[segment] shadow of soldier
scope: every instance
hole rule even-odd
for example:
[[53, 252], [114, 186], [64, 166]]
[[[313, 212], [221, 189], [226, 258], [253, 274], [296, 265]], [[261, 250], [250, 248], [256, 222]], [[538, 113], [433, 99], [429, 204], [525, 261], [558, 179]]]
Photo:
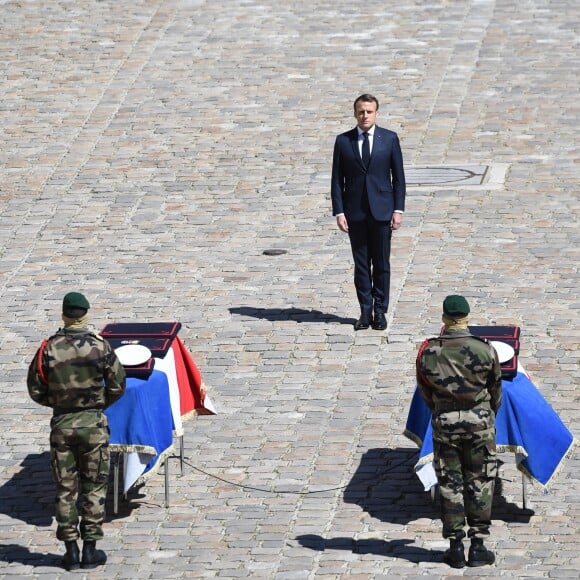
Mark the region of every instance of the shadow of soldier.
[[[424, 518], [439, 520], [439, 506], [431, 500], [431, 494], [425, 491], [414, 471], [414, 466], [418, 457], [418, 450], [410, 448], [374, 448], [365, 452], [356, 471], [344, 491], [343, 498], [346, 503], [356, 504], [371, 516], [381, 521], [404, 525], [416, 520]], [[423, 561], [429, 562], [442, 560], [443, 551], [432, 551], [413, 545], [411, 540], [380, 541], [371, 539], [357, 540], [350, 538], [325, 538], [313, 535], [304, 535], [296, 538], [303, 546], [321, 551], [327, 549], [348, 549], [358, 553], [370, 553], [401, 558], [417, 563]], [[496, 484], [492, 519], [500, 519], [507, 522], [528, 522], [534, 511], [521, 508], [514, 503], [509, 503], [502, 495], [502, 479], [497, 479]]]
[[18, 469], [10, 479], [0, 487], [0, 512], [14, 519], [20, 520], [30, 525], [45, 527], [51, 526], [54, 510], [55, 486], [51, 476], [49, 452], [30, 454], [24, 458]]
[[[439, 519], [439, 507], [431, 500], [431, 494], [425, 491], [414, 471], [414, 466], [418, 458], [418, 450], [410, 448], [396, 448], [392, 449], [376, 448], [367, 450], [362, 457], [359, 466], [344, 491], [344, 502], [358, 505], [373, 517], [386, 522], [405, 524], [420, 518]], [[492, 519], [508, 522], [528, 522], [534, 513], [532, 510], [522, 508], [513, 502], [509, 502], [503, 495], [504, 487], [503, 480], [498, 477], [495, 486]], [[500, 460], [500, 466], [504, 464]]]
[[38, 553], [40, 552], [33, 553], [26, 547], [14, 544], [0, 544], [0, 561], [8, 563], [18, 563], [26, 566], [39, 567], [53, 567], [62, 568], [62, 554]]
[[371, 554], [379, 556], [389, 556], [407, 560], [414, 563], [429, 561], [438, 561], [440, 557], [439, 553], [431, 551], [421, 547], [413, 545], [413, 540], [398, 539], [389, 541], [374, 539], [368, 539], [356, 540], [347, 537], [329, 538], [324, 538], [320, 536], [311, 534], [296, 537], [301, 546], [314, 550], [320, 551], [331, 550], [347, 550], [357, 554]]
[[[13, 519], [22, 521], [31, 526], [51, 528], [53, 523], [55, 496], [56, 489], [51, 473], [49, 452], [28, 454], [16, 469], [11, 478], [0, 487], [0, 513], [4, 514]], [[61, 567], [62, 559], [62, 554], [58, 555], [38, 553], [32, 553], [27, 548], [13, 544], [1, 544], [0, 549], [0, 561], [13, 562], [35, 566], [54, 566]], [[112, 515], [112, 484], [110, 480], [107, 500], [106, 521], [110, 521], [115, 518], [127, 517], [136, 505], [126, 501], [117, 515]]]
[[237, 307], [229, 308], [230, 313], [242, 316], [264, 319], [271, 321], [294, 321], [298, 323], [310, 322], [319, 323], [332, 323], [353, 325], [356, 320], [353, 318], [347, 318], [325, 313], [315, 310], [307, 310], [299, 308], [262, 308], [245, 306], [243, 307]]
[[[49, 452], [30, 454], [24, 458], [18, 469], [7, 482], [0, 487], [0, 512], [13, 519], [20, 520], [32, 526], [51, 528], [54, 510], [55, 486], [51, 477]], [[24, 565], [35, 566], [50, 566], [61, 567], [62, 555], [42, 553], [33, 553], [26, 547], [14, 544], [1, 544], [0, 549], [0, 561], [11, 563], [16, 562]]]
[[[357, 469], [343, 493], [344, 502], [358, 505], [371, 516], [382, 521], [404, 524], [419, 518], [435, 518], [437, 515], [430, 499], [430, 495], [424, 492], [412, 469], [417, 457], [417, 450], [401, 448], [390, 449], [378, 448], [365, 452]], [[348, 550], [358, 554], [367, 554], [404, 559], [414, 563], [440, 561], [443, 552], [432, 551], [416, 545], [412, 539], [381, 540], [377, 539], [356, 539], [347, 537], [327, 538], [310, 534], [296, 537], [297, 541], [304, 547], [317, 551], [334, 550]]]
[[359, 466], [345, 489], [343, 496], [345, 503], [356, 504], [373, 517], [385, 522], [405, 524], [420, 518], [437, 518], [438, 514], [431, 500], [430, 494], [425, 492], [413, 469], [418, 455], [417, 450], [410, 448], [374, 448], [366, 451], [361, 458]]
[[[14, 475], [0, 487], [0, 512], [33, 526], [50, 527], [53, 519], [56, 488], [51, 473], [49, 451], [37, 454], [30, 454], [25, 457]], [[113, 515], [113, 485], [111, 468], [107, 498], [106, 511], [106, 521], [126, 517], [139, 504], [128, 501], [123, 502], [118, 514]], [[141, 497], [137, 493], [133, 493], [133, 497], [129, 498], [135, 500]]]

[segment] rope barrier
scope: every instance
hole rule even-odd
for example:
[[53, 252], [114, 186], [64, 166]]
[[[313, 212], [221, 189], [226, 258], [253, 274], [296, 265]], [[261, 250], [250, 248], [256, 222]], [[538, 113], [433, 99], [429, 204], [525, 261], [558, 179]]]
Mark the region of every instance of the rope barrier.
[[[244, 484], [241, 484], [227, 480], [221, 477], [203, 470], [190, 463], [184, 459], [183, 463], [192, 469], [212, 478], [236, 487], [265, 493], [278, 494], [307, 495], [335, 491], [347, 488], [351, 484], [318, 490], [298, 491], [266, 489]], [[378, 482], [385, 478], [381, 476], [384, 476], [394, 469], [410, 462], [410, 458], [407, 458], [389, 466], [387, 470], [382, 472], [380, 478], [374, 477], [358, 481], [357, 485], [373, 482]]]

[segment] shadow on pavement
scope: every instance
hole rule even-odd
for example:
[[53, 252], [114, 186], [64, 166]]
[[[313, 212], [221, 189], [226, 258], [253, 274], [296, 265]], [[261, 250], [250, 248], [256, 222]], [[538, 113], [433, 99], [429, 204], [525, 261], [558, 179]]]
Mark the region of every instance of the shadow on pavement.
[[117, 513], [114, 513], [114, 493], [112, 480], [110, 481], [106, 507], [105, 519], [105, 523], [118, 519], [122, 519], [128, 517], [134, 509], [138, 509], [142, 503], [146, 503], [146, 494], [141, 491], [143, 484], [131, 488], [125, 496], [121, 492], [118, 499]]
[[[528, 508], [524, 508], [513, 502], [509, 502], [504, 496], [504, 491], [503, 480], [497, 477], [495, 486], [492, 513], [492, 527], [493, 525], [493, 520], [499, 520], [509, 522], [528, 523], [535, 512]], [[520, 475], [518, 471], [518, 476]]]
[[[0, 487], [0, 512], [14, 519], [20, 520], [32, 526], [45, 527], [50, 527], [53, 520], [55, 487], [51, 477], [49, 452], [27, 455], [20, 465], [21, 469], [9, 480]], [[13, 562], [36, 567], [42, 566], [61, 567], [62, 555], [30, 552], [28, 548], [15, 544], [0, 544], [0, 561]]]
[[340, 317], [332, 314], [328, 314], [315, 310], [308, 310], [297, 308], [268, 308], [246, 307], [235, 307], [228, 310], [233, 314], [275, 321], [294, 321], [298, 323], [308, 322], [323, 323], [332, 323], [353, 325], [357, 319]]
[[20, 470], [9, 480], [0, 487], [0, 512], [14, 519], [20, 520], [30, 525], [45, 527], [51, 526], [54, 509], [55, 486], [51, 477], [49, 453], [45, 452], [38, 454], [30, 454], [25, 457], [20, 466]]
[[405, 524], [420, 518], [438, 518], [438, 512], [431, 500], [431, 495], [425, 491], [414, 471], [414, 465], [418, 456], [417, 450], [410, 448], [373, 448], [365, 452], [356, 471], [345, 489], [343, 497], [345, 502], [358, 505], [371, 516], [386, 522]]
[[[54, 514], [55, 488], [51, 473], [49, 451], [38, 454], [30, 454], [26, 456], [20, 465], [20, 470], [9, 480], [0, 487], [0, 512], [14, 519], [20, 520], [32, 526], [45, 527], [51, 527]], [[107, 500], [106, 521], [126, 517], [139, 505], [138, 500], [144, 496], [133, 493], [129, 499], [134, 501], [120, 501], [119, 506], [119, 513], [113, 515], [113, 485], [110, 479]]]
[[[417, 450], [409, 448], [397, 448], [393, 449], [375, 448], [367, 451], [362, 457], [358, 468], [344, 492], [344, 502], [358, 505], [371, 516], [382, 521], [404, 525], [420, 518], [439, 519], [439, 507], [432, 501], [431, 494], [425, 491], [414, 471], [414, 465], [418, 456]], [[349, 550], [354, 553], [383, 555], [405, 559], [414, 563], [442, 561], [443, 550], [429, 550], [413, 545], [413, 540], [383, 540], [371, 539], [357, 540], [348, 537], [328, 538], [310, 534], [296, 537], [302, 546], [313, 550], [322, 551], [329, 549]], [[508, 503], [502, 495], [502, 481], [497, 479], [493, 518], [509, 522], [527, 522], [534, 513], [530, 510], [525, 510], [512, 503]]]
[[62, 564], [63, 554], [35, 553], [29, 551], [26, 547], [14, 544], [0, 544], [0, 561], [11, 563], [16, 563], [36, 567], [53, 567], [62, 568]]
[[[415, 449], [399, 448], [391, 449], [378, 448], [368, 450], [362, 457], [358, 468], [345, 490], [343, 496], [345, 503], [357, 504], [371, 516], [382, 521], [404, 524], [420, 518], [437, 518], [437, 511], [431, 500], [430, 494], [425, 492], [414, 472], [413, 467], [418, 455]], [[303, 535], [296, 538], [302, 546], [318, 551], [331, 550], [348, 550], [358, 554], [370, 554], [405, 559], [413, 563], [442, 561], [443, 551], [429, 550], [415, 545], [413, 540], [400, 539], [392, 540], [367, 539], [357, 540], [348, 537], [326, 538], [315, 535]]]
[[332, 550], [348, 550], [358, 554], [372, 554], [380, 556], [390, 556], [408, 560], [415, 563], [430, 561], [440, 561], [442, 557], [443, 551], [433, 551], [413, 545], [413, 540], [407, 540], [401, 539], [388, 541], [375, 539], [355, 540], [351, 538], [345, 537], [326, 539], [320, 536], [308, 534], [296, 537], [301, 546], [319, 551]]
[[[414, 471], [414, 465], [418, 457], [418, 450], [410, 448], [397, 448], [393, 449], [375, 448], [367, 451], [362, 457], [358, 468], [344, 492], [344, 502], [358, 505], [373, 517], [386, 522], [405, 524], [420, 518], [439, 519], [439, 507], [431, 500], [431, 494], [425, 491]], [[503, 484], [501, 479], [496, 479], [492, 519], [508, 522], [528, 522], [534, 513], [533, 510], [520, 508], [517, 504], [508, 502], [503, 496]]]
[[[51, 528], [53, 522], [54, 510], [55, 486], [51, 476], [49, 451], [38, 454], [30, 454], [26, 456], [20, 465], [21, 469], [9, 480], [0, 487], [0, 512], [13, 519], [20, 520], [31, 526]], [[16, 544], [0, 544], [0, 561], [13, 562], [36, 567], [62, 567], [62, 554], [34, 553], [24, 546]], [[120, 502], [119, 513], [113, 515], [112, 481], [110, 482], [107, 502], [106, 521], [110, 523], [114, 519], [127, 517], [140, 504], [127, 501]], [[130, 499], [135, 501], [144, 496], [133, 493]], [[48, 533], [55, 533], [49, 529]]]

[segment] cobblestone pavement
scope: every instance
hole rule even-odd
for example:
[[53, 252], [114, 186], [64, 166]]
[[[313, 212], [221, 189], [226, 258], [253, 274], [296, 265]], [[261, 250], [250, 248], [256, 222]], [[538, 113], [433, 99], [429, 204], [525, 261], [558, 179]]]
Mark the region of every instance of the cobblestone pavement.
[[[442, 541], [437, 512], [412, 470], [417, 450], [402, 434], [414, 385], [413, 364], [418, 343], [439, 330], [441, 301], [448, 292], [464, 292], [472, 302], [473, 322], [522, 326], [522, 358], [537, 387], [578, 436], [579, 331], [578, 326], [578, 6], [573, 0], [386, 1], [307, 0], [0, 1], [0, 127], [0, 324], [0, 392], [0, 577], [64, 578], [52, 515], [53, 488], [47, 465], [48, 413], [27, 398], [24, 372], [40, 340], [58, 327], [62, 294], [77, 289], [87, 293], [96, 329], [111, 321], [182, 321], [181, 337], [196, 359], [219, 414], [186, 422], [186, 465], [183, 476], [172, 459], [171, 507], [165, 508], [162, 472], [131, 493], [117, 516], [109, 515], [103, 546], [110, 559], [92, 578], [258, 578], [278, 580], [465, 576], [579, 578], [580, 465], [577, 452], [566, 462], [548, 494], [528, 487], [528, 511], [522, 510], [520, 475], [506, 455], [489, 544], [498, 554], [494, 567], [453, 571], [441, 562]], [[368, 90], [381, 99], [379, 123], [399, 132], [409, 175], [424, 175], [409, 186], [404, 226], [394, 237], [392, 299], [387, 333], [352, 331], [357, 310], [349, 245], [330, 214], [329, 183], [334, 135], [353, 127], [352, 99]], [[422, 170], [427, 167], [485, 166], [487, 181], [462, 182]], [[281, 256], [263, 255], [270, 248], [288, 250]]]

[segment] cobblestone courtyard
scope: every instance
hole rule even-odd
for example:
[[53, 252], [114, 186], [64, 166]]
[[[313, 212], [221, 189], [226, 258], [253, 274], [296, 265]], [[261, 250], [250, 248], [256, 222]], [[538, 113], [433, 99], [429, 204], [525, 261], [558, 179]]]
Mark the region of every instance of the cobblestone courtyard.
[[[171, 460], [171, 506], [165, 509], [162, 471], [129, 495], [116, 516], [109, 510], [103, 543], [110, 560], [90, 578], [242, 578], [300, 580], [473, 577], [579, 578], [580, 461], [576, 450], [564, 465], [547, 494], [528, 486], [527, 511], [522, 508], [521, 479], [510, 455], [504, 456], [490, 543], [498, 558], [491, 568], [452, 570], [442, 563], [443, 540], [436, 508], [413, 472], [418, 449], [402, 435], [414, 387], [414, 357], [422, 338], [439, 332], [441, 301], [455, 291], [469, 297], [475, 323], [521, 325], [521, 359], [539, 391], [578, 437], [579, 385], [578, 5], [570, 0], [408, 0], [403, 2], [326, 0], [77, 0], [0, 0], [0, 325], [0, 396], [0, 577], [57, 578], [69, 576], [59, 565], [63, 549], [54, 536], [53, 493], [48, 461], [49, 410], [37, 406], [26, 396], [26, 368], [41, 340], [59, 327], [62, 295], [71, 290], [84, 291], [93, 305], [90, 321], [97, 330], [112, 321], [181, 321], [180, 336], [197, 362], [219, 415], [193, 418], [185, 424], [185, 470]], [[357, 312], [349, 244], [330, 214], [330, 174], [334, 136], [354, 126], [351, 101], [362, 92], [374, 92], [381, 102], [378, 123], [399, 132], [409, 179], [405, 219], [393, 242], [391, 305], [387, 332], [352, 331]], [[264, 255], [269, 248], [287, 250], [281, 255]]]

